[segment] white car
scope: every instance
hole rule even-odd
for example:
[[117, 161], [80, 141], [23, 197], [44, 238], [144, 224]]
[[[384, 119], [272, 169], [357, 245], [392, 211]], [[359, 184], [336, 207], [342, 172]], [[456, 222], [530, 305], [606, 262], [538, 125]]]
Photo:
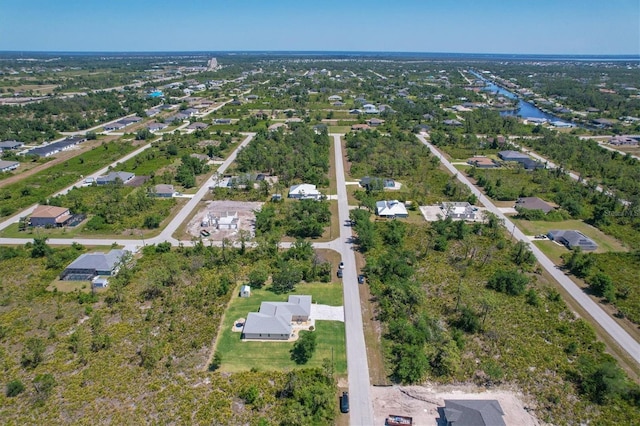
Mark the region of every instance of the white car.
[[344, 262], [340, 262], [339, 267], [339, 269], [344, 269]]

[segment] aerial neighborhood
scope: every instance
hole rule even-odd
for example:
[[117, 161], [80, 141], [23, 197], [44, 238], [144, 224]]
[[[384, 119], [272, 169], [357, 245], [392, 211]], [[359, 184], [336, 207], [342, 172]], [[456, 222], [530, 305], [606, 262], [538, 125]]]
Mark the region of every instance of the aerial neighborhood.
[[640, 149], [640, 71], [637, 60], [480, 55], [269, 52], [226, 53], [0, 53], [0, 343], [3, 424], [98, 424], [427, 425], [639, 424], [640, 290], [636, 273], [640, 268]]

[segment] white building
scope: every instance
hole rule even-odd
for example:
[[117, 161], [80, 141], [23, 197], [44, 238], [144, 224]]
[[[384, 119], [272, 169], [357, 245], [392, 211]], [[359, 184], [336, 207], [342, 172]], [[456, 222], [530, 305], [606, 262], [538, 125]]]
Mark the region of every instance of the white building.
[[240, 291], [240, 297], [247, 298], [245, 297], [250, 297], [251, 291], [251, 289], [249, 285], [242, 285]]
[[408, 212], [403, 202], [399, 202], [398, 200], [392, 200], [388, 201], [386, 200], [384, 201], [378, 201], [376, 204], [376, 211], [377, 215], [381, 217], [394, 218], [399, 217], [404, 218], [408, 217]]
[[316, 199], [316, 200], [320, 198], [322, 194], [316, 189], [316, 185], [308, 184], [300, 184], [298, 185], [293, 185], [290, 189], [288, 195], [289, 198], [304, 199]]

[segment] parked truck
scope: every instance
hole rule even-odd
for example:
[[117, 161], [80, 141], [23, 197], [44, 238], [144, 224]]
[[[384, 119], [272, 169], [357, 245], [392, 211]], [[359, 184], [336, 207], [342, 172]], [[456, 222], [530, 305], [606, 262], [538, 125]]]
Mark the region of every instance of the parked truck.
[[385, 422], [385, 426], [410, 426], [414, 423], [412, 417], [403, 416], [397, 415], [390, 415], [386, 418]]

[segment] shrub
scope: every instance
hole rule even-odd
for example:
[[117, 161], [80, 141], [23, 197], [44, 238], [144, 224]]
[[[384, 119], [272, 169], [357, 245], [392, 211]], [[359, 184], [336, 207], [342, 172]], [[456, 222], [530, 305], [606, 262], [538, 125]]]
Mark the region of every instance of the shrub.
[[528, 282], [528, 277], [514, 270], [510, 271], [506, 270], [497, 270], [489, 280], [487, 284], [488, 287], [497, 291], [513, 295], [519, 295], [523, 293]]
[[7, 383], [6, 388], [6, 396], [9, 397], [14, 397], [18, 395], [23, 392], [25, 388], [23, 384], [20, 380], [16, 379]]

